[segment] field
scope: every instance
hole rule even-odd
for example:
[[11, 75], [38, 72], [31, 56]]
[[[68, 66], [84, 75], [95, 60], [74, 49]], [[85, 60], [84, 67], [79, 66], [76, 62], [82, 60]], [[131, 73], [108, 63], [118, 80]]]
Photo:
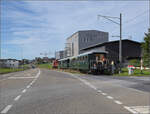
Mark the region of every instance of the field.
[[0, 68], [0, 74], [3, 74], [12, 72], [23, 71], [25, 69], [18, 69], [14, 68], [16, 69], [10, 68]]
[[29, 64], [25, 64], [27, 65], [21, 65], [20, 68], [0, 68], [0, 74], [11, 73], [12, 72], [23, 71], [27, 69], [29, 69]]
[[[142, 73], [140, 69], [134, 69], [134, 73], [130, 76], [150, 76], [150, 69], [148, 70], [143, 70]], [[123, 68], [122, 71], [122, 73], [120, 74], [114, 74], [117, 76], [129, 76], [128, 73], [128, 69], [127, 68]]]
[[52, 64], [45, 63], [47, 64], [38, 64], [37, 67], [41, 68], [52, 69]]

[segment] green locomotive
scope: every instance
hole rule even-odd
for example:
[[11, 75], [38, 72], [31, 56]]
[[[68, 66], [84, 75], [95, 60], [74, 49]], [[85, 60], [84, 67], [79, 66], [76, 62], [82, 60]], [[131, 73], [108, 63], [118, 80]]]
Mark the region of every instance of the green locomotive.
[[106, 51], [89, 51], [91, 52], [84, 53], [77, 56], [70, 57], [59, 60], [59, 68], [64, 69], [72, 69], [77, 70], [84, 71], [92, 73], [102, 73], [107, 70], [108, 70], [108, 60], [106, 59], [107, 53]]

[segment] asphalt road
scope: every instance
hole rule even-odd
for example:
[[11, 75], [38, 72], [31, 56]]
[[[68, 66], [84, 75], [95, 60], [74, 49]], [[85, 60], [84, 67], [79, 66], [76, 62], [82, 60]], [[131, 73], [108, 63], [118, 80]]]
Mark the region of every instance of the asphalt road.
[[149, 113], [150, 97], [150, 88], [149, 84], [150, 84], [149, 78], [145, 77], [144, 78], [130, 77], [122, 77], [104, 76], [82, 75], [78, 75], [47, 70], [43, 69], [32, 69], [27, 71], [12, 73], [0, 76], [0, 113], [17, 114], [120, 114], [143, 113]]

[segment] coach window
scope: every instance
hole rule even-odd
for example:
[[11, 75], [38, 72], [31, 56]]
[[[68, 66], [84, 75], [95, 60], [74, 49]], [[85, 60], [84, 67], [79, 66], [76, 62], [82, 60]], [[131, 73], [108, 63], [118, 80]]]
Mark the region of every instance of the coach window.
[[86, 56], [85, 56], [85, 57], [86, 62], [88, 57]]

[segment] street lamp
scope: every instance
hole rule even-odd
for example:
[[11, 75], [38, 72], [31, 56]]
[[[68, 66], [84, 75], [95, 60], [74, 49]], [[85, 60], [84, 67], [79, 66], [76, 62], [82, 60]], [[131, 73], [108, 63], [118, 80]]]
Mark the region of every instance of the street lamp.
[[[120, 26], [120, 35], [119, 38], [120, 36], [119, 47], [119, 56], [120, 68], [119, 73], [121, 73], [122, 61], [122, 15], [120, 12], [120, 17], [114, 17], [108, 16], [98, 15], [98, 17], [102, 17]], [[117, 22], [111, 19], [119, 19], [120, 23]]]

